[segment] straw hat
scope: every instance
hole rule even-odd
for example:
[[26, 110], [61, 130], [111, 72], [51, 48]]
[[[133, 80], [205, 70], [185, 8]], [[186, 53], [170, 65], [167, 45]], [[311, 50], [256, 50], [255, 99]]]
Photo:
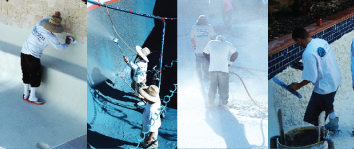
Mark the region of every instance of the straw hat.
[[149, 61], [147, 57], [150, 53], [150, 50], [146, 47], [143, 48], [143, 50], [140, 46], [136, 46], [136, 49], [139, 55], [147, 62], [149, 62]]
[[48, 20], [44, 20], [40, 22], [41, 26], [42, 26], [49, 31], [55, 33], [60, 33], [64, 31], [64, 29], [61, 24], [62, 18], [60, 16], [56, 16], [54, 15]]
[[149, 85], [151, 86], [142, 86], [139, 91], [140, 91], [140, 94], [148, 100], [152, 102], [156, 102], [160, 100], [159, 93], [159, 89], [158, 87], [154, 85]]

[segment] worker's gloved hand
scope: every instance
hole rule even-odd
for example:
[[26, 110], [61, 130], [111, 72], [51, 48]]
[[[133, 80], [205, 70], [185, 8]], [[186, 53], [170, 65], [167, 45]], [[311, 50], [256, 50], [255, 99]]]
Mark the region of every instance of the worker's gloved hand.
[[128, 63], [129, 61], [129, 59], [125, 57], [124, 56], [124, 61]]
[[73, 45], [77, 43], [76, 39], [75, 41], [74, 38], [71, 36], [66, 36], [66, 43], [69, 45]]
[[196, 50], [196, 46], [193, 46], [193, 49]]
[[228, 61], [228, 67], [231, 67], [232, 63], [231, 61]]

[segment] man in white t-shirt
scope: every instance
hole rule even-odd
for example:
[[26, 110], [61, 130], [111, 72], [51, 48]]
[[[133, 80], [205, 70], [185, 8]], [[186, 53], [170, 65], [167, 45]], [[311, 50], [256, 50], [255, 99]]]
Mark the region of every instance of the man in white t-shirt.
[[[61, 20], [60, 13], [58, 10], [53, 16], [49, 18], [45, 18], [41, 20], [37, 23], [29, 36], [23, 46], [21, 52], [21, 67], [23, 75], [24, 90], [23, 99], [30, 103], [40, 105], [44, 104], [44, 100], [36, 98], [36, 89], [40, 86], [41, 80], [41, 66], [40, 59], [43, 53], [43, 50], [49, 45], [50, 45], [59, 50], [63, 50], [67, 48], [70, 43], [73, 42], [73, 38], [68, 35], [65, 41], [65, 44], [61, 44], [53, 33], [60, 33], [64, 31], [63, 27], [61, 25]], [[31, 84], [31, 89], [28, 88]]]
[[339, 118], [335, 116], [334, 108], [333, 104], [335, 95], [338, 88], [342, 83], [339, 68], [333, 52], [328, 42], [322, 39], [316, 38], [312, 39], [309, 34], [305, 29], [301, 28], [297, 28], [292, 32], [292, 37], [296, 43], [300, 46], [305, 49], [302, 56], [303, 66], [303, 70], [302, 77], [303, 81], [299, 83], [292, 83], [289, 87], [294, 90], [297, 90], [306, 85], [312, 83], [315, 87], [305, 113], [304, 121], [312, 124], [318, 127], [318, 117], [322, 111], [326, 111], [326, 119], [329, 115], [329, 123], [325, 125], [326, 129], [333, 131], [337, 131]]
[[[238, 53], [236, 49], [232, 44], [232, 43], [225, 41], [225, 37], [221, 35], [217, 35], [216, 40], [211, 40], [206, 46], [204, 50], [204, 56], [206, 60], [210, 61], [210, 65], [209, 69], [210, 75], [210, 85], [208, 97], [209, 99], [209, 107], [210, 109], [215, 107], [214, 101], [216, 92], [218, 91], [219, 95], [220, 95], [221, 105], [219, 105], [222, 109], [226, 109], [227, 107], [228, 100], [229, 96], [229, 68], [232, 64], [237, 58], [238, 57]], [[229, 54], [231, 55], [230, 60], [228, 60], [229, 58]]]
[[352, 43], [351, 50], [351, 65], [352, 79], [352, 83], [353, 89], [354, 91], [354, 38]]
[[[150, 50], [146, 47], [143, 48], [143, 50], [140, 46], [136, 46], [136, 49], [138, 53], [137, 58], [138, 56], [138, 60], [133, 63], [132, 61], [129, 61], [129, 59], [125, 57], [124, 56], [124, 60], [133, 71], [133, 77], [132, 81], [131, 86], [134, 90], [136, 94], [139, 94], [139, 91], [140, 87], [145, 86], [146, 86], [146, 79], [148, 63], [149, 61], [147, 57], [150, 53]], [[136, 104], [139, 106], [141, 106], [145, 104], [146, 103], [142, 101]]]
[[157, 148], [158, 146], [158, 142], [157, 138], [158, 136], [158, 130], [161, 125], [160, 113], [161, 103], [159, 95], [159, 89], [156, 85], [152, 85], [150, 86], [144, 86], [140, 88], [140, 94], [137, 95], [137, 97], [145, 101], [146, 105], [145, 109], [143, 113], [143, 123], [142, 130], [145, 134], [145, 138], [143, 133], [140, 134], [141, 137], [146, 139], [144, 139], [143, 147], [146, 148]]
[[205, 16], [206, 15], [200, 15], [198, 20], [197, 21], [197, 22], [193, 27], [190, 33], [191, 42], [192, 42], [195, 51], [196, 59], [196, 69], [199, 78], [202, 79], [202, 76], [204, 76], [204, 80], [208, 80], [209, 78], [208, 68], [209, 66], [209, 62], [204, 59], [203, 55], [203, 51], [205, 47], [210, 40], [213, 40], [214, 35], [215, 37], [215, 32], [212, 26], [213, 25], [208, 24], [208, 22]]

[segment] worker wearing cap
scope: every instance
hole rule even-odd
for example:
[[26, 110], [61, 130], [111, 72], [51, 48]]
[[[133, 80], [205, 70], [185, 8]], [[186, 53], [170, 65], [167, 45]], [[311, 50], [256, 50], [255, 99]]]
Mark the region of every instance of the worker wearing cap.
[[203, 51], [205, 47], [210, 40], [213, 40], [214, 35], [215, 37], [215, 32], [212, 26], [213, 25], [208, 24], [208, 22], [205, 16], [206, 15], [200, 15], [199, 18], [196, 23], [193, 27], [190, 33], [191, 42], [192, 42], [194, 50], [195, 50], [196, 62], [196, 70], [199, 78], [202, 79], [202, 76], [204, 76], [204, 81], [209, 80], [209, 74], [208, 70], [209, 66], [209, 62], [204, 59], [203, 55]]
[[306, 85], [311, 83], [315, 86], [313, 91], [304, 116], [304, 121], [312, 124], [318, 127], [318, 117], [322, 111], [326, 111], [326, 119], [329, 115], [329, 123], [325, 125], [326, 129], [333, 131], [337, 131], [339, 118], [335, 115], [333, 103], [336, 92], [339, 86], [342, 83], [339, 68], [333, 52], [328, 42], [322, 39], [316, 38], [312, 39], [309, 34], [305, 29], [301, 28], [297, 28], [293, 31], [292, 36], [293, 40], [301, 47], [305, 49], [302, 55], [303, 66], [303, 70], [302, 77], [303, 81], [299, 83], [292, 83], [289, 87], [294, 90], [297, 90]]
[[[228, 100], [229, 96], [229, 68], [232, 64], [237, 58], [238, 57], [238, 53], [236, 49], [233, 45], [232, 43], [225, 41], [225, 37], [221, 35], [217, 35], [216, 40], [211, 40], [206, 46], [204, 50], [204, 56], [206, 60], [210, 61], [209, 74], [210, 72], [210, 85], [208, 97], [209, 99], [209, 107], [210, 109], [215, 107], [214, 101], [215, 99], [215, 94], [218, 92], [220, 96], [221, 103], [219, 106], [223, 109], [227, 109]], [[229, 55], [231, 55], [230, 60], [229, 59]]]
[[141, 137], [146, 139], [144, 139], [143, 147], [146, 148], [156, 148], [158, 147], [158, 143], [157, 139], [158, 135], [158, 130], [161, 125], [160, 113], [161, 103], [159, 95], [159, 89], [156, 85], [152, 85], [150, 86], [144, 86], [140, 88], [140, 94], [137, 95], [137, 97], [145, 101], [146, 103], [145, 109], [143, 113], [143, 123], [142, 130], [145, 134], [145, 138], [143, 133], [141, 133]]
[[[150, 53], [150, 50], [146, 47], [142, 49], [140, 46], [136, 46], [136, 50], [138, 53], [138, 60], [134, 63], [130, 61], [129, 60], [128, 58], [124, 57], [124, 60], [133, 71], [133, 77], [131, 85], [132, 89], [135, 91], [135, 95], [139, 94], [139, 90], [142, 86], [146, 86], [146, 80], [148, 63], [149, 61], [147, 57]], [[142, 101], [136, 104], [139, 106], [141, 106], [145, 104], [146, 103]]]
[[[49, 45], [50, 45], [59, 50], [63, 50], [67, 48], [70, 43], [75, 43], [73, 37], [67, 36], [64, 44], [61, 44], [54, 33], [61, 33], [65, 30], [61, 25], [62, 18], [60, 17], [60, 13], [58, 10], [53, 16], [49, 18], [45, 18], [41, 20], [36, 24], [31, 33], [25, 42], [22, 48], [21, 53], [21, 66], [23, 77], [22, 79], [24, 84], [24, 90], [23, 99], [30, 103], [40, 105], [44, 104], [44, 100], [36, 98], [36, 89], [40, 86], [41, 80], [41, 66], [40, 59], [43, 53], [43, 50]], [[29, 90], [29, 85], [31, 87]]]

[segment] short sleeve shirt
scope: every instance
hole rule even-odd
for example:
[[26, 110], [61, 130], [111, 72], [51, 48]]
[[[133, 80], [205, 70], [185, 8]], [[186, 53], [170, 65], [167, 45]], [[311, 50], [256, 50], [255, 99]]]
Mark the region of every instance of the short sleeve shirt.
[[232, 43], [226, 41], [212, 40], [206, 45], [206, 46], [203, 53], [210, 54], [210, 62], [209, 71], [219, 71], [228, 73], [229, 72], [228, 67], [229, 55], [234, 53], [237, 52], [236, 48], [234, 47]]
[[338, 87], [341, 83], [341, 77], [338, 65], [333, 52], [328, 42], [322, 39], [315, 38], [310, 41], [307, 46], [302, 56], [303, 65], [304, 67], [302, 75], [303, 80], [311, 81], [315, 87], [314, 92], [322, 95], [331, 93], [336, 91]]
[[137, 83], [144, 82], [142, 81], [146, 80], [146, 76], [148, 64], [145, 60], [138, 60], [134, 65], [134, 63], [130, 61], [128, 64], [134, 71], [134, 75], [133, 78]]
[[194, 25], [190, 33], [190, 38], [193, 38], [195, 40], [196, 44], [196, 48], [195, 53], [199, 53], [202, 54], [204, 49], [207, 44], [211, 39], [212, 38], [216, 36], [215, 32], [212, 26], [213, 25], [207, 24], [209, 25]]
[[351, 46], [351, 65], [352, 79], [352, 85], [354, 88], [354, 38]]
[[149, 131], [149, 129], [148, 125], [153, 125], [150, 128], [150, 132], [155, 132], [156, 135], [158, 133], [158, 129], [161, 125], [161, 120], [159, 114], [159, 108], [161, 108], [161, 102], [159, 99], [159, 101], [153, 104], [146, 103], [146, 105], [145, 109], [143, 113], [143, 131], [145, 132]]
[[53, 46], [53, 47], [57, 49], [62, 50], [66, 49], [68, 46], [66, 43], [61, 45], [56, 36], [47, 30], [42, 26], [40, 25], [41, 21], [49, 20], [51, 18], [45, 18], [37, 22], [31, 33], [24, 44], [22, 48], [21, 52], [25, 54], [31, 55], [37, 58], [40, 58], [43, 53], [43, 51], [49, 44]]

